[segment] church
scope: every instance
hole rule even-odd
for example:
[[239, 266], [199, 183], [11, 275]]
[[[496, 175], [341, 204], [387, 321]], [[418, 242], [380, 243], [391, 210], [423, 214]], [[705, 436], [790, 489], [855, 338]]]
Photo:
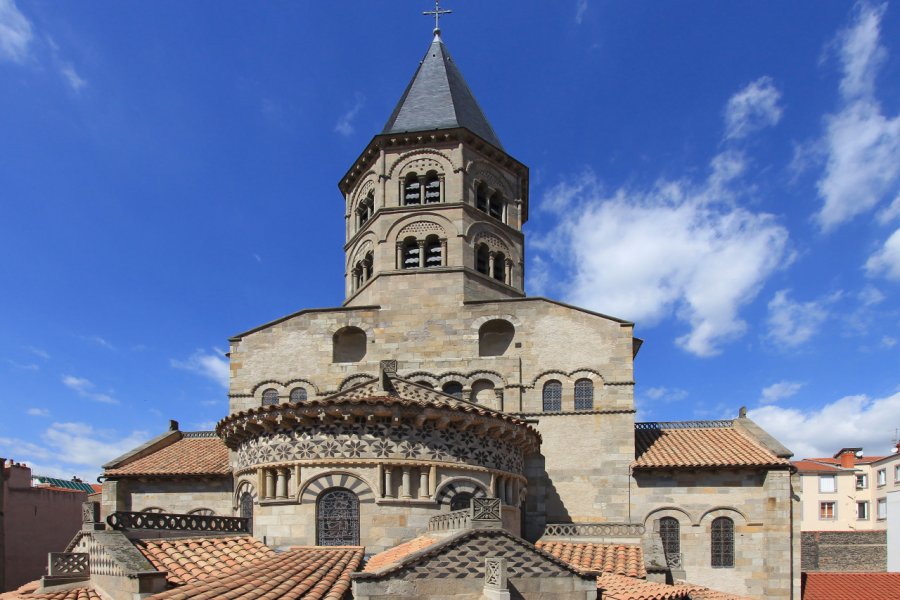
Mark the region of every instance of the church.
[[[482, 597], [481, 569], [500, 574], [484, 586], [484, 597], [616, 597], [613, 577], [638, 578], [650, 585], [682, 582], [723, 591], [723, 595], [646, 595], [661, 598], [799, 598], [799, 504], [789, 451], [740, 412], [732, 420], [635, 423], [635, 362], [642, 344], [629, 321], [525, 293], [526, 260], [523, 227], [529, 216], [529, 169], [504, 148], [436, 28], [434, 37], [385, 126], [354, 159], [338, 184], [344, 204], [345, 300], [339, 307], [305, 309], [230, 337], [229, 411], [211, 432], [182, 432], [174, 421], [171, 430], [105, 465], [101, 510], [93, 521], [121, 529], [173, 515], [208, 529], [237, 516], [262, 553], [296, 548], [361, 548], [347, 593], [359, 598], [418, 597]], [[101, 536], [86, 532], [66, 551], [93, 552]], [[167, 591], [161, 597], [192, 597]]]

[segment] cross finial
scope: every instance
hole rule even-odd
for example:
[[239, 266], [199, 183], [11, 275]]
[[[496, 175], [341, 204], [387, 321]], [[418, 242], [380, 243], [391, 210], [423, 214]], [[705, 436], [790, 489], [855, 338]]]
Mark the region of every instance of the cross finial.
[[435, 0], [435, 6], [434, 10], [430, 11], [424, 11], [422, 14], [428, 16], [433, 15], [435, 20], [435, 24], [434, 33], [438, 37], [440, 34], [439, 20], [441, 16], [453, 13], [451, 10], [440, 9], [439, 4], [440, 0]]

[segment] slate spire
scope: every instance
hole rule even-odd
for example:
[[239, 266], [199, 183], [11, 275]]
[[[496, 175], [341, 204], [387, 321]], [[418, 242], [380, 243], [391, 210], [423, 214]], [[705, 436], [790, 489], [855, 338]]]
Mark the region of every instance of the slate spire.
[[411, 81], [391, 115], [382, 133], [387, 134], [464, 127], [499, 149], [503, 147], [441, 39], [440, 32], [436, 30], [434, 39]]

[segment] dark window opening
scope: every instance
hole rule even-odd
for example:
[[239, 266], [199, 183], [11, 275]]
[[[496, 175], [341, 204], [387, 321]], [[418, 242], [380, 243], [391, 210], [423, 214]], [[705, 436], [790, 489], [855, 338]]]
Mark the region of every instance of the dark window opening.
[[482, 244], [476, 248], [475, 264], [476, 270], [481, 273], [487, 275], [489, 274], [489, 262], [490, 260], [489, 251], [486, 245]]
[[421, 204], [421, 185], [416, 174], [413, 173], [407, 176], [404, 186], [404, 205], [417, 205]]
[[468, 492], [460, 492], [452, 497], [450, 503], [450, 510], [453, 511], [465, 509], [469, 508], [474, 495]]
[[442, 264], [442, 244], [440, 240], [437, 236], [429, 236], [426, 238], [425, 253], [425, 267], [440, 267]]
[[425, 204], [441, 203], [440, 190], [440, 180], [437, 174], [431, 171], [426, 178], [425, 191]]
[[461, 383], [457, 382], [449, 382], [444, 384], [442, 388], [443, 392], [458, 399], [462, 399], [463, 387]]
[[324, 546], [358, 546], [360, 525], [359, 518], [359, 500], [353, 492], [344, 488], [333, 488], [322, 493], [317, 500], [317, 545]]

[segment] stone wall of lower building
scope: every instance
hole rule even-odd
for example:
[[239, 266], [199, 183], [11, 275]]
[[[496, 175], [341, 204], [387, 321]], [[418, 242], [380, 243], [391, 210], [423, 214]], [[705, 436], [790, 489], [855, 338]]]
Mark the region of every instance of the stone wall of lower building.
[[165, 513], [186, 514], [201, 509], [212, 510], [216, 515], [233, 516], [234, 512], [232, 482], [230, 477], [224, 478], [168, 479], [131, 479], [107, 480], [103, 485], [103, 518], [116, 511], [142, 512], [148, 509], [161, 509]]
[[886, 531], [806, 531], [801, 533], [801, 567], [803, 571], [839, 571], [856, 572], [885, 571], [887, 567], [887, 552]]

